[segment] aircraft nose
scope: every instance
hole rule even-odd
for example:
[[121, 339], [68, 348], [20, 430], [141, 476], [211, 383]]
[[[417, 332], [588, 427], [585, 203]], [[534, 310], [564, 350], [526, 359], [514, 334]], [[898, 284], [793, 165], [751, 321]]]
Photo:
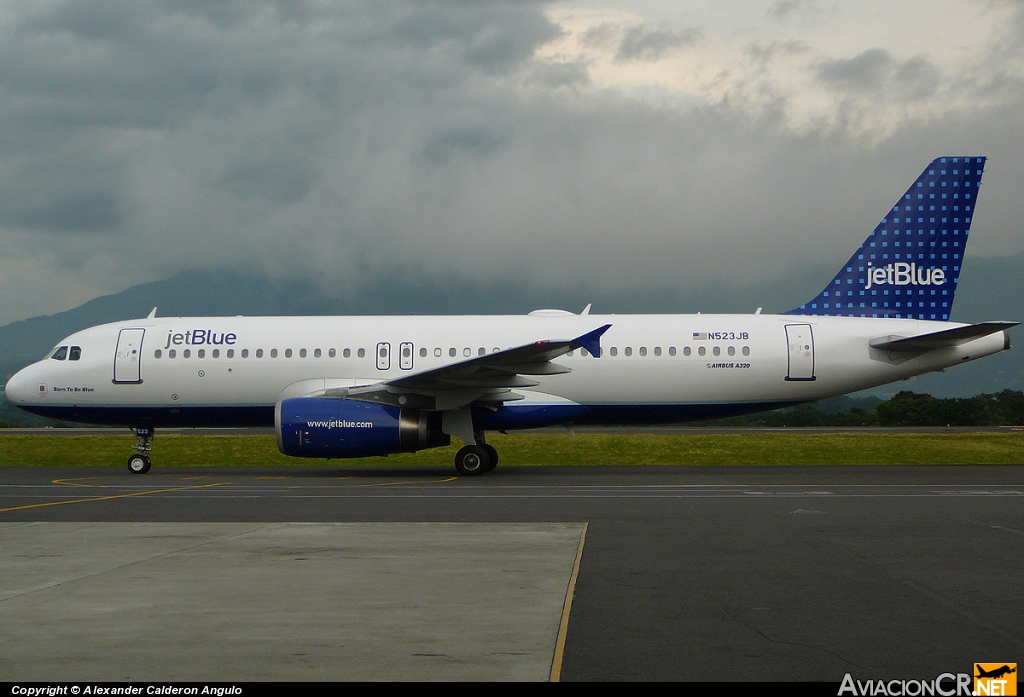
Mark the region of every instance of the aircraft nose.
[[34, 395], [34, 392], [37, 387], [29, 374], [27, 368], [20, 371], [10, 378], [5, 387], [5, 395], [7, 400], [12, 403], [17, 405], [27, 403], [30, 398]]

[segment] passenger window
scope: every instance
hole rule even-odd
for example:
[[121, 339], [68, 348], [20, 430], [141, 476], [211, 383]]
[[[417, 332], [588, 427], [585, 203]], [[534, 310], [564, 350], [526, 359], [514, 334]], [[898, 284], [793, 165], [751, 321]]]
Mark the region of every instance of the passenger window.
[[69, 360], [76, 361], [80, 359], [81, 355], [81, 347], [77, 346], [71, 346], [69, 356]]
[[614, 357], [617, 356], [618, 350], [617, 352], [617, 347], [611, 347], [610, 350], [610, 355]]
[[419, 352], [420, 357], [426, 357], [428, 352], [426, 348], [421, 348]]
[[486, 349], [482, 347], [478, 347], [478, 356], [484, 356], [486, 353]]
[[278, 351], [276, 348], [271, 350], [270, 355], [271, 358], [276, 358], [278, 355]]
[[656, 356], [660, 356], [662, 355], [662, 351], [661, 347], [655, 347], [654, 350], [654, 355]]
[[51, 356], [52, 359], [59, 360], [61, 361], [66, 360], [67, 356], [68, 346], [61, 346], [55, 350]]
[[677, 355], [677, 352], [676, 347], [672, 346], [673, 347], [669, 347], [669, 355], [673, 357]]
[[168, 352], [168, 356], [171, 360], [172, 359], [176, 358], [176, 350], [171, 348]]
[[162, 357], [162, 350], [158, 349], [154, 352], [154, 358], [158, 359]]
[[434, 349], [434, 356], [437, 357], [441, 357], [443, 352], [441, 348], [438, 347]]
[[463, 356], [467, 357], [471, 356], [472, 351], [469, 347], [465, 347], [463, 351]]
[[706, 348], [703, 346], [699, 347], [698, 348], [698, 356], [702, 356], [706, 355]]
[[230, 359], [234, 357], [234, 349], [228, 349], [226, 353], [226, 357]]
[[335, 358], [337, 354], [336, 349], [332, 348], [328, 352], [329, 358]]
[[307, 351], [304, 347], [303, 349], [300, 349], [299, 356], [301, 358], [306, 358], [307, 356]]
[[201, 359], [205, 358], [205, 350], [200, 348], [197, 352], [197, 358]]
[[188, 357], [189, 359], [191, 354], [190, 349], [186, 349], [184, 350], [183, 351], [183, 358], [188, 359]]
[[639, 355], [642, 356], [647, 356], [648, 351], [646, 347], [640, 347], [639, 351]]
[[745, 356], [749, 356], [750, 352], [750, 350], [748, 346], [744, 346], [742, 349], [742, 354]]
[[285, 353], [285, 357], [287, 358], [291, 358], [292, 356], [292, 349], [288, 348], [290, 349], [286, 349]]
[[625, 347], [624, 351], [624, 355], [628, 357], [632, 355], [632, 348], [630, 347]]
[[714, 347], [713, 348], [713, 353], [715, 356], [719, 356], [721, 352], [721, 351], [720, 347], [716, 346]]
[[220, 357], [220, 353], [219, 349], [213, 349], [212, 352], [212, 357], [216, 359]]
[[359, 348], [357, 354], [358, 358], [364, 358], [366, 353], [364, 348]]
[[263, 349], [257, 349], [255, 355], [256, 358], [261, 358], [265, 355]]
[[322, 356], [322, 352], [320, 348], [316, 348], [314, 352], [314, 358], [319, 358]]
[[454, 357], [458, 354], [457, 353], [456, 349], [453, 347], [449, 349], [449, 355], [450, 357]]
[[573, 357], [575, 353], [574, 350], [570, 350], [566, 355], [569, 357]]
[[350, 358], [351, 354], [351, 350], [349, 348], [345, 348], [343, 351], [343, 357], [346, 358]]
[[683, 352], [684, 356], [690, 356], [691, 354], [691, 349], [689, 346], [685, 346], [687, 347], [684, 347]]

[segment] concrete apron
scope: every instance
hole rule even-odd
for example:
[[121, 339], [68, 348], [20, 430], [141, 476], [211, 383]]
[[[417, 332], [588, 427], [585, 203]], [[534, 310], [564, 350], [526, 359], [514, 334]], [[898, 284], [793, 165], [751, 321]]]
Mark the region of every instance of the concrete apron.
[[563, 609], [584, 526], [578, 524], [378, 523], [46, 523], [0, 523], [0, 681], [68, 681], [457, 680], [548, 680]]

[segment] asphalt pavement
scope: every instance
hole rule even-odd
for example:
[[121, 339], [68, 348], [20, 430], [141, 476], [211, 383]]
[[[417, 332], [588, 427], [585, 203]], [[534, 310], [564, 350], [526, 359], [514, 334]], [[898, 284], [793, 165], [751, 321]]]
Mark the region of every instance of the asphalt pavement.
[[[565, 591], [572, 540], [584, 540], [559, 667], [561, 680], [805, 680], [839, 682], [847, 672], [857, 679], [931, 679], [944, 672], [971, 672], [973, 661], [1017, 661], [1024, 653], [1024, 585], [1024, 466], [613, 467], [502, 467], [480, 478], [454, 478], [448, 469], [340, 467], [332, 465], [306, 468], [154, 470], [146, 476], [132, 476], [121, 468], [0, 468], [0, 526], [29, 522], [73, 525], [116, 523], [142, 537], [170, 524], [417, 524], [437, 555], [412, 561], [408, 551], [417, 547], [395, 529], [392, 553], [376, 531], [379, 550], [395, 562], [383, 571], [435, 567], [457, 577], [467, 562], [444, 551], [443, 540], [499, 533], [509, 560], [522, 573], [521, 584], [547, 588], [541, 600], [509, 596], [500, 555], [496, 567], [474, 566], [475, 580], [447, 597], [482, 599], [495, 627], [539, 603], [548, 605], [542, 654], [556, 660], [551, 609]], [[474, 665], [474, 673], [435, 673], [450, 678], [542, 679], [536, 669], [511, 675], [499, 649], [471, 653], [453, 647], [439, 652]], [[316, 574], [285, 589], [297, 597], [323, 596], [325, 612], [337, 612], [338, 597], [322, 590], [342, 543], [332, 543]], [[561, 535], [546, 571], [530, 571], [524, 560], [543, 557], [528, 550], [527, 537]], [[169, 592], [208, 598], [217, 581], [214, 567], [169, 587]], [[31, 553], [31, 533], [0, 540], [0, 564], [8, 565]], [[73, 527], [53, 533], [50, 555], [72, 555]], [[20, 608], [22, 621], [41, 620], [50, 589], [40, 580], [35, 609]], [[231, 578], [244, 577], [247, 556], [231, 551]], [[238, 598], [270, 597], [256, 580], [252, 589], [240, 587]], [[459, 617], [437, 625], [439, 634], [458, 637]], [[7, 678], [18, 677], [9, 651], [3, 648]], [[349, 556], [375, 558], [374, 546], [363, 546]], [[102, 613], [95, 615], [95, 632], [118, 644], [105, 633]], [[0, 594], [0, 619], [14, 607]], [[112, 593], [111, 618], [125, 610]], [[238, 601], [232, 611], [243, 615], [255, 609]], [[317, 660], [342, 660], [328, 651]], [[398, 639], [406, 631], [390, 623]], [[224, 537], [212, 527], [205, 534]]]

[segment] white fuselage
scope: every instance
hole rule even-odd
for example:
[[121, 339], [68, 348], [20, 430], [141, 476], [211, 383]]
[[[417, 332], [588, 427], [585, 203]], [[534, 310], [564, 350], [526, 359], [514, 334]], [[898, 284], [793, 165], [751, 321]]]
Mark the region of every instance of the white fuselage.
[[[130, 425], [149, 420], [158, 425], [228, 425], [273, 424], [272, 409], [282, 396], [298, 396], [316, 389], [369, 384], [467, 360], [472, 357], [538, 341], [570, 339], [608, 323], [600, 359], [579, 350], [554, 361], [572, 372], [535, 377], [538, 386], [515, 390], [531, 401], [565, 400], [589, 407], [596, 422], [679, 421], [822, 399], [904, 379], [996, 353], [1009, 346], [1004, 332], [912, 356], [870, 348], [869, 341], [887, 336], [908, 337], [962, 325], [919, 320], [781, 315], [578, 315], [554, 312], [522, 316], [264, 317], [156, 318], [100, 325], [71, 335], [61, 344], [82, 349], [77, 360], [44, 359], [20, 371], [7, 385], [7, 399], [33, 412], [79, 421]], [[135, 329], [133, 354], [117, 344], [126, 329]]]

